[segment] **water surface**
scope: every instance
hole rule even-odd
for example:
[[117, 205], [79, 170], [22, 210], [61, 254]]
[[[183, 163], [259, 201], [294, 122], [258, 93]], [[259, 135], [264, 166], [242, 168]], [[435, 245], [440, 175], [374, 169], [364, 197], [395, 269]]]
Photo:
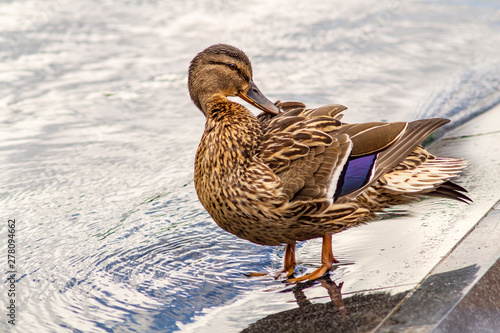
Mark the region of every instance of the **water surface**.
[[[334, 102], [348, 106], [346, 121], [401, 120], [440, 116], [453, 119], [448, 129], [500, 103], [500, 5], [495, 1], [355, 1], [318, 4], [298, 1], [115, 1], [52, 1], [8, 1], [0, 4], [0, 153], [2, 221], [13, 218], [17, 220], [19, 332], [56, 332], [171, 331], [197, 324], [197, 331], [211, 328], [202, 324], [204, 316], [232, 304], [243, 303], [258, 291], [269, 296], [224, 326], [236, 331], [269, 312], [297, 306], [279, 297], [284, 285], [269, 278], [250, 279], [241, 273], [253, 271], [273, 271], [280, 267], [284, 249], [258, 246], [239, 239], [219, 229], [198, 202], [193, 185], [193, 158], [205, 121], [188, 98], [186, 70], [193, 56], [207, 46], [221, 41], [243, 48], [253, 62], [254, 80], [270, 99], [300, 100], [313, 107]], [[333, 242], [339, 259], [345, 263], [332, 273], [333, 279], [344, 280], [352, 292], [369, 286], [365, 265], [374, 253], [369, 228], [386, 228], [389, 239], [407, 231], [397, 218], [386, 223], [350, 230]], [[317, 252], [300, 245], [300, 270], [318, 265]], [[414, 283], [418, 278], [388, 276], [386, 283]], [[387, 248], [381, 254], [390, 258], [403, 250]], [[444, 203], [432, 200], [425, 204], [432, 210]], [[397, 272], [400, 264], [378, 268]], [[1, 320], [2, 331], [9, 325]]]

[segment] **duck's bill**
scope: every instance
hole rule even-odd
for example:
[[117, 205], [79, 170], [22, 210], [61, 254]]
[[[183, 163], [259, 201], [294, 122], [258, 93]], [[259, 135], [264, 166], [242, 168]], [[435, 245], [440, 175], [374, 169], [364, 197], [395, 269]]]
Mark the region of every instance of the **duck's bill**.
[[253, 81], [250, 82], [248, 89], [244, 91], [239, 91], [238, 96], [247, 102], [260, 109], [268, 113], [273, 114], [279, 114], [280, 112], [279, 108], [263, 95]]

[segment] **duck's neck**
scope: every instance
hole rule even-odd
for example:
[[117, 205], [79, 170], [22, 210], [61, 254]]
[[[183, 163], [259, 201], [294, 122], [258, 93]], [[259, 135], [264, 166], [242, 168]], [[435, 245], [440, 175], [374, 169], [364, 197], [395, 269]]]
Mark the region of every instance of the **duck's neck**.
[[261, 127], [260, 123], [252, 113], [240, 104], [233, 102], [222, 96], [214, 96], [207, 104], [207, 121], [204, 135], [202, 139], [208, 149], [212, 150], [209, 154], [212, 161], [218, 163], [222, 163], [224, 168], [248, 163], [255, 154], [262, 135]]

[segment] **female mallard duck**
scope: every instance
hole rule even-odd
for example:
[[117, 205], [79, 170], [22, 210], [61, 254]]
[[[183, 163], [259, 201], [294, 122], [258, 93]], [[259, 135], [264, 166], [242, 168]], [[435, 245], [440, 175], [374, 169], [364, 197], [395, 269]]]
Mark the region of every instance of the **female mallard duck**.
[[[450, 181], [466, 166], [462, 159], [435, 157], [420, 146], [421, 141], [438, 128], [449, 121], [444, 119], [427, 119], [408, 122], [348, 124], [340, 122], [341, 114], [346, 108], [340, 105], [325, 106], [315, 109], [306, 109], [302, 103], [292, 102], [274, 104], [263, 95], [252, 80], [252, 68], [248, 58], [241, 50], [229, 45], [219, 44], [208, 47], [191, 61], [188, 84], [190, 95], [194, 103], [206, 117], [205, 129], [197, 151], [195, 163], [195, 187], [200, 201], [218, 225], [223, 229], [241, 238], [263, 245], [275, 245], [286, 244], [284, 271], [289, 278], [295, 270], [295, 243], [299, 241], [323, 237], [322, 264], [316, 271], [301, 277], [286, 280], [292, 282], [316, 279], [324, 275], [336, 260], [332, 254], [331, 235], [374, 218], [374, 213], [392, 205], [411, 201], [424, 194], [456, 199], [467, 202], [469, 198], [463, 194], [465, 190]], [[227, 96], [237, 96], [266, 112], [256, 117], [242, 105], [229, 100]]]

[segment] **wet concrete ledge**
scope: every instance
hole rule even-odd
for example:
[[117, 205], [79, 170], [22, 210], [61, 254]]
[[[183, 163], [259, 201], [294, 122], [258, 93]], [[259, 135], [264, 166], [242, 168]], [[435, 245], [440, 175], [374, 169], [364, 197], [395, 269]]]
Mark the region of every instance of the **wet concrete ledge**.
[[375, 332], [498, 332], [500, 325], [500, 243], [498, 239], [500, 228], [500, 211], [498, 203], [456, 247], [447, 257], [430, 272], [428, 277], [412, 292], [399, 303], [384, 319], [378, 326]]

